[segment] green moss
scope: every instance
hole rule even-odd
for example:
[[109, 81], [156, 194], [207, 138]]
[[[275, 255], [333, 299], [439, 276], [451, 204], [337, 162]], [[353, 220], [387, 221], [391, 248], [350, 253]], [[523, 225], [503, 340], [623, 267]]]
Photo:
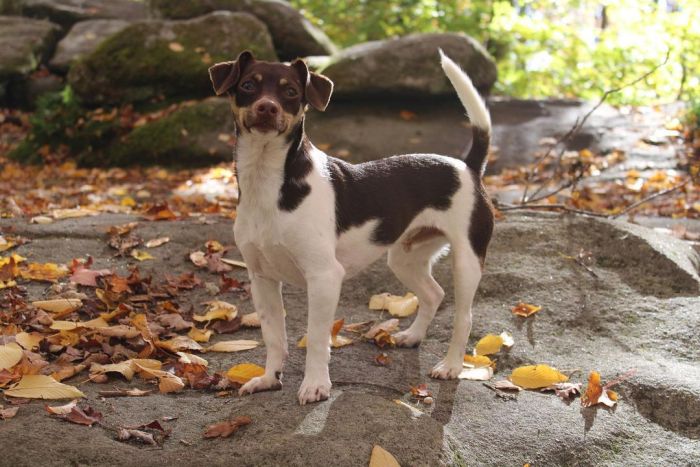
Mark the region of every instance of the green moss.
[[134, 130], [119, 141], [103, 151], [82, 153], [78, 158], [79, 164], [90, 166], [163, 165], [172, 167], [179, 166], [205, 165], [221, 161], [220, 157], [210, 154], [207, 148], [207, 141], [200, 141], [201, 138], [215, 138], [217, 133], [222, 130], [222, 122], [226, 122], [230, 117], [230, 110], [227, 103], [205, 101], [182, 109], [157, 121], [149, 123]]
[[275, 59], [271, 41], [264, 25], [250, 15], [217, 13], [194, 21], [167, 23], [158, 22], [134, 24], [106, 40], [91, 54], [74, 65], [69, 72], [69, 81], [79, 95], [88, 102], [96, 104], [123, 102], [138, 102], [161, 96], [204, 97], [212, 94], [207, 68], [217, 61], [229, 60], [242, 50], [249, 49], [262, 59]]

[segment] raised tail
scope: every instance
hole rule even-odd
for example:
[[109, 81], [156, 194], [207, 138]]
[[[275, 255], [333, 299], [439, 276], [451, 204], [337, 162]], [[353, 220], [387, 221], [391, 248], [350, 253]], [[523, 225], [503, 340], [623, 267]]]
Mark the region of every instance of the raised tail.
[[455, 89], [459, 98], [466, 110], [472, 124], [473, 138], [471, 147], [465, 158], [466, 165], [482, 176], [485, 169], [491, 134], [491, 124], [490, 115], [485, 106], [484, 102], [475, 88], [466, 73], [440, 49], [441, 63], [443, 70]]

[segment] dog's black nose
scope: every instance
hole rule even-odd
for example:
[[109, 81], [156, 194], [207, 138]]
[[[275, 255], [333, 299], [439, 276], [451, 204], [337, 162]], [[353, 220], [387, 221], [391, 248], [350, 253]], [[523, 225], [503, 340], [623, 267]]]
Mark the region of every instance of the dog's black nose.
[[255, 112], [258, 116], [276, 116], [280, 111], [280, 106], [275, 102], [269, 99], [261, 99], [256, 103], [254, 108]]

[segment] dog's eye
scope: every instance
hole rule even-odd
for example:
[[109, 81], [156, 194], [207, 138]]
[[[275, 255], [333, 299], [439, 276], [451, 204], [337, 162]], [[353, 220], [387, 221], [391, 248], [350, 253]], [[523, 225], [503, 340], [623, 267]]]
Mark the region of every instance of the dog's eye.
[[255, 85], [252, 80], [248, 80], [241, 84], [240, 88], [245, 91], [254, 91], [255, 89]]
[[286, 88], [285, 93], [286, 96], [290, 98], [292, 98], [297, 97], [298, 93], [296, 90], [296, 89], [289, 87], [290, 88]]

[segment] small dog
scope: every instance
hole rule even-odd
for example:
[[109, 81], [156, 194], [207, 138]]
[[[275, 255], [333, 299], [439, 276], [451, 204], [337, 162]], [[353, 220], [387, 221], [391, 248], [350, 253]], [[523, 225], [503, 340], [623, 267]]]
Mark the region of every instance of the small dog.
[[446, 357], [431, 370], [432, 378], [455, 379], [462, 369], [463, 357], [471, 326], [471, 306], [480, 278], [494, 223], [493, 211], [481, 181], [490, 142], [490, 116], [469, 77], [440, 50], [442, 68], [453, 85], [472, 122], [473, 142], [463, 161], [440, 155], [410, 154], [354, 165], [329, 156], [311, 144], [304, 131], [304, 117], [309, 105], [323, 112], [329, 103], [334, 84], [326, 77], [309, 71], [302, 59], [287, 64], [258, 61], [246, 50], [234, 61], [215, 64], [209, 71], [216, 95], [229, 94], [236, 125], [237, 173], [240, 195], [234, 230], [235, 240], [248, 266], [254, 306], [259, 315], [267, 353], [265, 373], [242, 386], [241, 394], [281, 388], [282, 367], [288, 354], [284, 311], [281, 291], [283, 282], [308, 289], [308, 332], [305, 375], [297, 396], [301, 404], [328, 399], [331, 387], [329, 374], [330, 334], [343, 280], [357, 274], [388, 251], [388, 265], [401, 282], [418, 296], [420, 306], [412, 326], [394, 335], [399, 346], [419, 345], [445, 294], [432, 276], [432, 264], [451, 247], [456, 305], [452, 336]]

